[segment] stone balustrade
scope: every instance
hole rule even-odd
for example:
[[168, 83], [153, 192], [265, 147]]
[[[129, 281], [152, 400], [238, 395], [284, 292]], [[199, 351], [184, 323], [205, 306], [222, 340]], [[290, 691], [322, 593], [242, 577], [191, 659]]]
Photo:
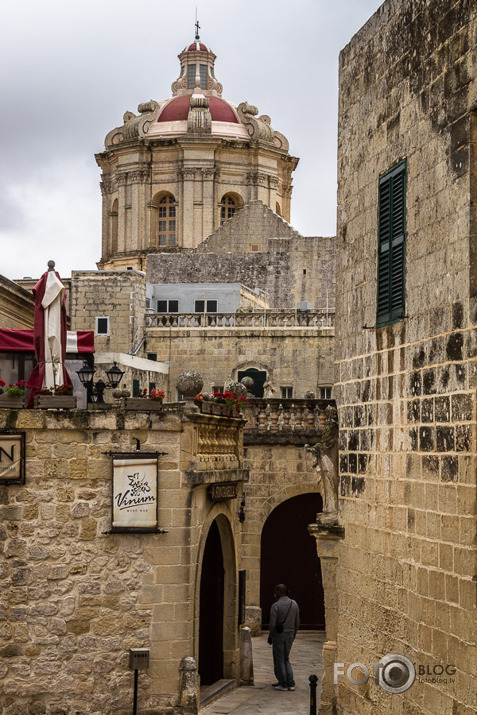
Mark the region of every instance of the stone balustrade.
[[266, 328], [306, 327], [315, 328], [334, 328], [334, 312], [321, 310], [296, 311], [292, 310], [255, 310], [253, 311], [240, 311], [233, 313], [149, 313], [146, 317], [146, 327], [187, 328], [231, 328], [235, 327]]
[[261, 442], [291, 442], [304, 443], [311, 439], [318, 438], [326, 421], [325, 409], [329, 404], [334, 405], [334, 400], [308, 399], [250, 399], [251, 406], [245, 412], [247, 423], [244, 432], [244, 440], [246, 444]]

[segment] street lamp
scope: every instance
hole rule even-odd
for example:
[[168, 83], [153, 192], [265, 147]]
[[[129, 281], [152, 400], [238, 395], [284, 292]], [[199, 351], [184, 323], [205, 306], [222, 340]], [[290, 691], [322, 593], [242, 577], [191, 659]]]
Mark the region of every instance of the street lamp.
[[118, 367], [115, 361], [113, 365], [106, 373], [108, 380], [108, 385], [101, 379], [97, 380], [94, 384], [93, 377], [96, 371], [84, 360], [83, 367], [77, 373], [81, 382], [87, 391], [87, 402], [104, 403], [103, 393], [105, 389], [112, 388], [117, 388], [125, 372]]

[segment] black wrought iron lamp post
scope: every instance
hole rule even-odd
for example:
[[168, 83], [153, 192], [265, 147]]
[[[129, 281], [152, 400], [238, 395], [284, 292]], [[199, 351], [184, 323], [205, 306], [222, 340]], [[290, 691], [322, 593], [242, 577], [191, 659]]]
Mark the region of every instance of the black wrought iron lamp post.
[[93, 378], [96, 371], [85, 360], [82, 368], [77, 373], [83, 386], [84, 386], [87, 392], [87, 402], [105, 403], [103, 395], [105, 389], [118, 387], [125, 372], [117, 366], [116, 360], [113, 365], [106, 373], [108, 380], [108, 385], [101, 378], [93, 383]]

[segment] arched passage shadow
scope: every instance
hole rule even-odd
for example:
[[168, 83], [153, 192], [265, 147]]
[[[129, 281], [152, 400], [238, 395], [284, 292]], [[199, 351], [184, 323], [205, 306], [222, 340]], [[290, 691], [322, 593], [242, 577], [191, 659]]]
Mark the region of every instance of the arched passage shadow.
[[310, 536], [307, 529], [308, 525], [316, 521], [316, 514], [322, 511], [322, 496], [317, 493], [307, 493], [288, 499], [273, 510], [264, 524], [261, 540], [260, 602], [262, 612], [262, 627], [267, 630], [275, 585], [279, 583], [286, 583], [291, 591], [291, 596], [297, 601], [300, 608], [301, 629], [320, 630], [325, 628], [324, 597], [320, 561], [317, 555], [315, 539]]

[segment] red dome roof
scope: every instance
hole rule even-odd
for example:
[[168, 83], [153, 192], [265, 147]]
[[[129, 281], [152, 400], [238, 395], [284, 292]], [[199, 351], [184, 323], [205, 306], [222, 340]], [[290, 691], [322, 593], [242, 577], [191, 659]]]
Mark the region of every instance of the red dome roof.
[[[185, 95], [179, 97], [173, 98], [164, 108], [161, 112], [157, 121], [162, 122], [187, 120], [190, 107], [190, 95]], [[218, 121], [235, 123], [239, 123], [235, 113], [227, 102], [220, 98], [214, 97], [209, 97], [209, 109], [213, 121]]]
[[196, 41], [191, 44], [187, 49], [187, 51], [202, 51], [207, 52], [209, 51], [207, 47], [202, 43]]

